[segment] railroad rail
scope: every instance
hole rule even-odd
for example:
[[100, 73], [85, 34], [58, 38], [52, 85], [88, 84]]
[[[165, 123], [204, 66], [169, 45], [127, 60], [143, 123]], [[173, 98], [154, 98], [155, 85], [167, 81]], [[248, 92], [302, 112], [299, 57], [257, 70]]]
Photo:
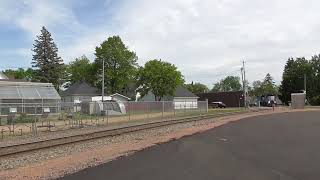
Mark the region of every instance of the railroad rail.
[[56, 138], [37, 141], [18, 144], [11, 145], [0, 147], [0, 157], [23, 153], [43, 149], [57, 146], [69, 144], [101, 138], [110, 136], [114, 136], [137, 131], [155, 128], [171, 125], [196, 121], [207, 119], [220, 117], [233, 115], [238, 114], [242, 114], [250, 112], [256, 112], [264, 110], [249, 110], [251, 111], [232, 112], [212, 114], [193, 116], [176, 119], [146, 123], [118, 128], [105, 130], [98, 130], [93, 132], [82, 134], [72, 135]]

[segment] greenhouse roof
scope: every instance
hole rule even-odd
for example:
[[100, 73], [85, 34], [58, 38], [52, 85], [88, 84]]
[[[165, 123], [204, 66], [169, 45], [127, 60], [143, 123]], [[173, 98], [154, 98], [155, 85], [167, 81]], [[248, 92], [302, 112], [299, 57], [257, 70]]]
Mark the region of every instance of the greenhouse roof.
[[52, 84], [50, 83], [44, 83], [24, 82], [3, 81], [0, 81], [0, 99], [57, 99], [55, 100], [61, 99], [59, 95]]
[[0, 71], [0, 77], [1, 81], [3, 79], [8, 79], [8, 78], [5, 74]]

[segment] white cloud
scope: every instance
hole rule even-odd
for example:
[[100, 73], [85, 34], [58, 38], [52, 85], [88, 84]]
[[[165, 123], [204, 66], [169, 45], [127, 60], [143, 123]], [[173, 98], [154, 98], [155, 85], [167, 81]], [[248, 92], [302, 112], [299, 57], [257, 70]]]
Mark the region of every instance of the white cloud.
[[[247, 61], [247, 75], [250, 81], [261, 79], [269, 72], [275, 77], [278, 83], [281, 79], [282, 71], [287, 58], [291, 56], [311, 56], [319, 51], [320, 38], [318, 34], [320, 27], [318, 20], [320, 16], [319, 6], [320, 2], [315, 0], [283, 0], [257, 1], [245, 0], [165, 0], [160, 1], [140, 0], [131, 1], [125, 0], [113, 10], [113, 16], [105, 17], [106, 23], [97, 25], [93, 27], [88, 27], [82, 24], [80, 19], [74, 15], [72, 8], [76, 3], [63, 4], [63, 1], [35, 1], [31, 0], [19, 5], [15, 4], [19, 10], [13, 10], [8, 13], [1, 13], [1, 10], [5, 10], [13, 4], [0, 2], [0, 21], [9, 20], [16, 12], [20, 13], [14, 20], [20, 27], [29, 32], [34, 37], [39, 32], [40, 26], [46, 25], [53, 30], [53, 34], [60, 50], [61, 56], [68, 61], [83, 54], [93, 58], [94, 48], [110, 35], [119, 34], [127, 45], [132, 49], [136, 51], [141, 65], [149, 59], [161, 58], [177, 65], [188, 81], [199, 81], [209, 85], [227, 75], [235, 75], [240, 74], [239, 70], [242, 59]], [[109, 6], [113, 3], [109, 0], [102, 5]]]
[[309, 56], [317, 53], [320, 40], [317, 36], [319, 26], [318, 19], [320, 15], [317, 7], [320, 3], [316, 1], [304, 1], [300, 0], [286, 1], [270, 0], [272, 1], [226, 0], [186, 1], [182, 0], [170, 1], [171, 0], [155, 1], [140, 0], [136, 1], [128, 1], [116, 18], [124, 26], [120, 30], [120, 34], [138, 54], [144, 63], [148, 58], [162, 58], [176, 64], [183, 72], [189, 81], [199, 81], [209, 84], [221, 78], [215, 75], [230, 72], [231, 75], [241, 64], [241, 60], [247, 60], [248, 76], [250, 81], [263, 78], [269, 71], [279, 83], [281, 78], [283, 67], [288, 57], [293, 56]]

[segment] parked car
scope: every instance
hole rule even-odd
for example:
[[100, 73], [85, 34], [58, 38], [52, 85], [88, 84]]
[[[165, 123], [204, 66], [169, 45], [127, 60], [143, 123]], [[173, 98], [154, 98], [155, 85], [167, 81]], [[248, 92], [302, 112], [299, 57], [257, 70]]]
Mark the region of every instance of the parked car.
[[211, 105], [213, 108], [226, 108], [226, 104], [225, 104], [222, 102], [212, 102]]

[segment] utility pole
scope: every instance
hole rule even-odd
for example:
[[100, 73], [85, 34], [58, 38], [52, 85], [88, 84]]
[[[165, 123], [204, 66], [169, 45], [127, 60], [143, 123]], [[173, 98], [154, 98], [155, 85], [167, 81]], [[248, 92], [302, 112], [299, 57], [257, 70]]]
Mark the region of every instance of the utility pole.
[[305, 94], [307, 91], [307, 78], [305, 73], [304, 75], [304, 86]]
[[105, 81], [104, 83], [105, 79], [105, 62], [103, 58], [103, 63], [102, 72], [103, 70], [102, 75], [102, 104], [104, 100], [104, 87]]
[[243, 85], [244, 99], [244, 105], [246, 109], [247, 105], [247, 101], [246, 103], [247, 98], [247, 96], [246, 98], [247, 94], [246, 89], [247, 91], [246, 86], [246, 81], [245, 66], [245, 61], [243, 61], [242, 74], [243, 81]]

